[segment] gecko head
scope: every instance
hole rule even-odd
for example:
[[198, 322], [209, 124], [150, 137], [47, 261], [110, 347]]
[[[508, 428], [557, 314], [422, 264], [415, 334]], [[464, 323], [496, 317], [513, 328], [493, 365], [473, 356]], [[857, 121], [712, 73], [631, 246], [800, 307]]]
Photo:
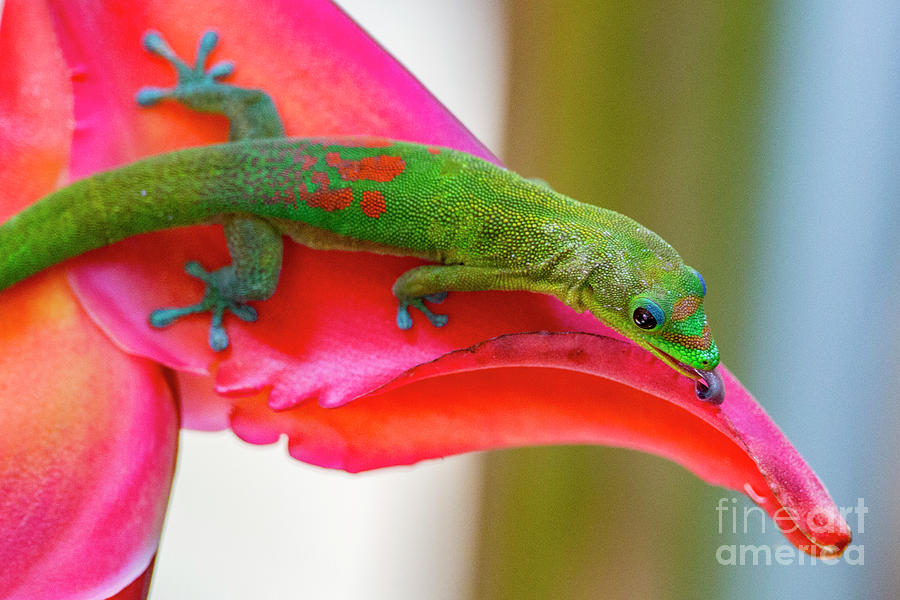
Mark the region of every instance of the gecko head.
[[685, 365], [694, 369], [710, 370], [716, 367], [719, 361], [718, 350], [712, 338], [703, 307], [703, 301], [706, 291], [705, 281], [695, 269], [686, 266], [672, 276], [663, 278], [665, 285], [650, 287], [633, 295], [629, 299], [627, 314], [631, 320], [630, 327], [632, 334], [640, 337], [654, 348], [679, 364], [672, 365], [682, 372]]
[[721, 377], [715, 369], [719, 361], [718, 349], [711, 335], [703, 307], [706, 285], [701, 275], [694, 269], [679, 262], [679, 266], [668, 270], [652, 269], [643, 271], [629, 283], [620, 287], [619, 309], [613, 317], [592, 311], [604, 320], [608, 319], [615, 328], [652, 353], [678, 372], [695, 380], [697, 395], [704, 400], [718, 405], [725, 397]]

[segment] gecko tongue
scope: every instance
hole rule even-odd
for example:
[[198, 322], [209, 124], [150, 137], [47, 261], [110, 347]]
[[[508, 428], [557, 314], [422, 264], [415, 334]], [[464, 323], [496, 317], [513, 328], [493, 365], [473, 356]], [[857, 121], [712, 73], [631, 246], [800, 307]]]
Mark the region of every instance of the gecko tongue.
[[724, 399], [724, 384], [721, 376], [716, 369], [706, 371], [697, 369], [696, 372], [702, 379], [696, 380], [695, 390], [699, 399], [717, 405], [722, 403]]
[[688, 376], [695, 379], [695, 393], [699, 399], [714, 405], [720, 405], [724, 400], [725, 393], [723, 380], [717, 369], [707, 370], [699, 369], [676, 359], [669, 354], [661, 353], [684, 374], [690, 373]]

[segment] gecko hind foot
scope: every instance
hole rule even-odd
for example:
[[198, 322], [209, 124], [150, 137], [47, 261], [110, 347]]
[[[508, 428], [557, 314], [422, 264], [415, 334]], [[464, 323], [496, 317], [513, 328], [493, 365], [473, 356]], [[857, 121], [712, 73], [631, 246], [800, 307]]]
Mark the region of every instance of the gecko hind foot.
[[184, 268], [187, 273], [203, 281], [206, 287], [203, 299], [199, 303], [185, 307], [163, 308], [153, 311], [149, 316], [149, 323], [156, 328], [162, 328], [170, 325], [183, 316], [205, 312], [212, 312], [212, 320], [209, 335], [209, 345], [213, 350], [218, 351], [224, 350], [229, 344], [228, 336], [223, 325], [224, 314], [227, 309], [245, 322], [253, 322], [257, 320], [257, 312], [253, 307], [229, 297], [220, 289], [224, 287], [217, 276], [222, 270], [207, 272], [198, 262], [188, 262]]
[[448, 316], [441, 314], [435, 314], [425, 305], [424, 300], [434, 303], [438, 303], [443, 302], [447, 295], [446, 291], [439, 293], [425, 296], [421, 298], [414, 298], [406, 300], [399, 300], [396, 322], [398, 327], [403, 330], [407, 330], [411, 328], [413, 324], [412, 318], [408, 311], [410, 306], [417, 308], [429, 321], [434, 327], [443, 327], [448, 321]]
[[190, 66], [177, 56], [159, 32], [150, 30], [144, 34], [142, 41], [144, 48], [153, 54], [161, 57], [171, 64], [177, 73], [177, 85], [171, 88], [145, 87], [138, 91], [136, 98], [137, 103], [146, 107], [151, 106], [164, 99], [175, 99], [201, 111], [205, 102], [204, 95], [209, 93], [211, 86], [216, 86], [218, 80], [230, 76], [234, 69], [234, 64], [228, 61], [218, 62], [208, 69], [204, 68], [210, 53], [218, 42], [218, 34], [211, 30], [204, 33], [200, 40], [194, 66]]

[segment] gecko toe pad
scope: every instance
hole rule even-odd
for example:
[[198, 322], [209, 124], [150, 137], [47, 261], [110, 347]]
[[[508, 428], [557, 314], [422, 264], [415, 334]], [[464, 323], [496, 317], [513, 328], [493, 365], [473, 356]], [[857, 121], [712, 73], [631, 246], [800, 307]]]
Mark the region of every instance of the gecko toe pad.
[[215, 85], [217, 81], [231, 75], [234, 70], [234, 64], [228, 61], [219, 62], [207, 69], [206, 64], [210, 53], [215, 47], [218, 41], [217, 33], [211, 30], [204, 33], [200, 40], [194, 65], [189, 65], [178, 57], [159, 32], [150, 30], [143, 35], [142, 43], [145, 49], [167, 61], [175, 69], [177, 76], [177, 85], [171, 88], [145, 87], [138, 91], [135, 101], [142, 106], [149, 107], [164, 99], [188, 100], [192, 95], [201, 98], [210, 85]]
[[409, 312], [409, 306], [417, 308], [429, 321], [434, 327], [443, 327], [448, 321], [448, 316], [441, 314], [435, 314], [425, 305], [424, 300], [436, 303], [442, 302], [446, 297], [446, 291], [421, 298], [415, 298], [407, 300], [400, 300], [398, 306], [398, 310], [396, 319], [397, 325], [400, 329], [407, 330], [411, 328], [413, 324], [412, 318]]
[[224, 314], [229, 311], [242, 320], [248, 322], [255, 322], [258, 317], [257, 311], [251, 306], [230, 297], [220, 289], [219, 281], [215, 272], [208, 272], [195, 262], [190, 262], [184, 267], [187, 273], [202, 280], [206, 286], [203, 299], [198, 303], [183, 307], [160, 308], [151, 312], [148, 319], [151, 326], [155, 328], [167, 327], [183, 316], [207, 312], [212, 313], [212, 319], [209, 335], [209, 345], [213, 350], [218, 351], [224, 350], [229, 344], [229, 340], [223, 324]]

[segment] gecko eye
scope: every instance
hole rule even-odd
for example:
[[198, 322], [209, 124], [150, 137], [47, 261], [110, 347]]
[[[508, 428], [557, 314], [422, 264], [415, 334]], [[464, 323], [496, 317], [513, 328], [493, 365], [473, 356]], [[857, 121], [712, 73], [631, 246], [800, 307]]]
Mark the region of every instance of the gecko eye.
[[665, 322], [665, 314], [661, 308], [654, 302], [645, 298], [641, 298], [636, 301], [636, 306], [633, 310], [632, 317], [636, 325], [640, 328], [646, 330], [655, 330]]

